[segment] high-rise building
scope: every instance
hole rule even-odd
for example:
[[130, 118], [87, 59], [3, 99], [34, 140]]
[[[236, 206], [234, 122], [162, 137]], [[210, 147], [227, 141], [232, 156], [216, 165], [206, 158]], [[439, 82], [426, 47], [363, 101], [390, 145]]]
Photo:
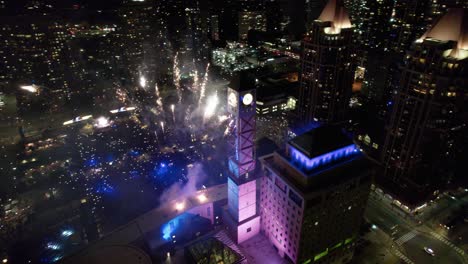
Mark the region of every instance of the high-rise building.
[[381, 178], [395, 195], [411, 209], [427, 200], [433, 192], [441, 189], [448, 183], [453, 180], [454, 161], [460, 148], [459, 139], [466, 125], [467, 116], [468, 74], [468, 13], [466, 9], [451, 9], [448, 13], [438, 20], [435, 25], [416, 41], [408, 51], [401, 69], [401, 77], [393, 98], [389, 103], [393, 108], [386, 127], [387, 133], [382, 155], [382, 159], [385, 170], [385, 177]]
[[294, 263], [345, 263], [352, 258], [355, 244], [370, 190], [371, 180], [371, 167], [368, 160], [345, 134], [337, 127], [323, 126], [309, 131], [291, 140], [286, 146], [285, 151], [279, 151], [259, 158], [262, 165], [262, 171], [260, 199], [261, 230], [272, 243], [280, 255], [290, 260]]
[[232, 81], [228, 90], [228, 110], [234, 119], [235, 125], [233, 135], [234, 154], [229, 159], [228, 196], [228, 210], [225, 219], [235, 242], [241, 243], [259, 233], [260, 225], [260, 216], [257, 211], [257, 180], [255, 172], [256, 165], [255, 150], [256, 106], [256, 101], [255, 82], [244, 72], [240, 72]]
[[302, 47], [302, 64], [300, 80], [299, 115], [302, 122], [309, 123], [315, 120], [325, 123], [333, 123], [345, 120], [353, 83], [355, 67], [352, 40], [353, 28], [347, 12], [341, 0], [330, 0], [325, 7], [318, 19], [313, 22], [312, 29], [308, 36], [303, 40]]

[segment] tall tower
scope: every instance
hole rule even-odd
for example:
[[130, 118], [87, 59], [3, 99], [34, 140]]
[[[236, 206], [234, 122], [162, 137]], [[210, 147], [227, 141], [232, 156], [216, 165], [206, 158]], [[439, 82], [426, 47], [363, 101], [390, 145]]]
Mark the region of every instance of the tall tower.
[[427, 200], [435, 190], [441, 190], [448, 183], [453, 182], [453, 172], [457, 165], [457, 159], [464, 146], [462, 139], [466, 133], [468, 82], [468, 13], [466, 9], [451, 9], [448, 13], [437, 21], [435, 25], [420, 38], [416, 40], [408, 51], [401, 69], [401, 79], [391, 102], [392, 111], [386, 126], [387, 133], [382, 155], [382, 160], [385, 170], [384, 177], [380, 180], [385, 180], [384, 185], [389, 184], [389, 190], [399, 189], [396, 196], [410, 208], [416, 207]]
[[256, 167], [255, 156], [255, 147], [254, 143], [255, 135], [255, 124], [256, 98], [255, 83], [244, 74], [246, 73], [241, 73], [233, 79], [228, 90], [228, 110], [234, 120], [235, 125], [234, 134], [234, 153], [229, 159], [228, 196], [228, 213], [225, 220], [236, 242], [240, 243], [258, 234], [260, 226], [260, 217], [257, 211], [257, 182], [254, 171]]
[[351, 94], [355, 68], [354, 58], [352, 46], [352, 38], [353, 28], [347, 12], [340, 0], [330, 0], [325, 7], [318, 19], [313, 22], [311, 31], [308, 37], [303, 40], [301, 60], [302, 60], [300, 91], [300, 101], [299, 114], [302, 122], [306, 124], [316, 120], [325, 123], [333, 123], [344, 121], [346, 112]]

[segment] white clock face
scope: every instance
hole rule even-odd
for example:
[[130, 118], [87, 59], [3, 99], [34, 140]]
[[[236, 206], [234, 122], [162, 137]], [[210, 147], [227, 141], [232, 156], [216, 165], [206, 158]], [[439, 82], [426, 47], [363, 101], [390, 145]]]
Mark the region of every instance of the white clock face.
[[246, 105], [250, 105], [252, 103], [253, 99], [253, 98], [252, 94], [248, 93], [244, 95], [243, 98], [243, 104]]
[[228, 97], [228, 104], [232, 107], [236, 107], [237, 105], [237, 97], [235, 93], [230, 93]]

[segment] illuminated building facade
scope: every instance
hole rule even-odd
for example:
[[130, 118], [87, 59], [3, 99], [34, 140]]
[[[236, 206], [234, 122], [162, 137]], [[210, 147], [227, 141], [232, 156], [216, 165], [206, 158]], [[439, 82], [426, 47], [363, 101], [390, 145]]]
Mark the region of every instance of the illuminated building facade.
[[320, 127], [309, 131], [289, 141], [284, 151], [278, 151], [260, 158], [264, 175], [261, 179], [260, 206], [261, 222], [261, 229], [277, 249], [279, 254], [295, 263], [344, 263], [352, 258], [355, 244], [370, 190], [370, 175], [369, 162], [351, 140], [347, 138], [338, 127]]
[[311, 32], [303, 41], [301, 61], [300, 91], [299, 114], [301, 122], [309, 123], [315, 120], [325, 123], [333, 123], [345, 120], [346, 112], [351, 94], [354, 77], [355, 67], [352, 43], [353, 26], [346, 11], [341, 1], [337, 0], [330, 0], [322, 12], [318, 19], [314, 21]]
[[259, 233], [260, 225], [260, 216], [257, 212], [257, 181], [255, 173], [256, 164], [255, 155], [255, 134], [256, 122], [255, 107], [256, 103], [255, 82], [247, 76], [245, 72], [241, 72], [238, 76], [234, 77], [228, 90], [228, 110], [234, 120], [235, 126], [233, 134], [234, 153], [229, 159], [229, 167], [230, 173], [228, 179], [228, 211], [225, 219], [235, 242], [241, 243]]
[[412, 208], [429, 198], [433, 191], [441, 189], [453, 180], [453, 171], [461, 144], [460, 139], [465, 133], [466, 112], [468, 89], [468, 40], [468, 15], [465, 9], [451, 9], [446, 15], [439, 19], [437, 23], [420, 38], [416, 40], [408, 51], [401, 69], [401, 79], [391, 102], [392, 110], [386, 128], [387, 132], [382, 156], [382, 160], [385, 168], [385, 175], [382, 179], [388, 181], [389, 186], [393, 186], [398, 190], [395, 194], [411, 194], [411, 197], [401, 197], [403, 203]]

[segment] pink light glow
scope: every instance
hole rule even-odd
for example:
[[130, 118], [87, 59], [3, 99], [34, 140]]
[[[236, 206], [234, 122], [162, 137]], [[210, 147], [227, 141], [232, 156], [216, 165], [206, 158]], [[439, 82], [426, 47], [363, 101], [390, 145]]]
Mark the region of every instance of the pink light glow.
[[175, 209], [179, 211], [183, 210], [185, 207], [185, 206], [184, 202], [177, 202], [175, 206]]
[[207, 198], [205, 194], [199, 194], [201, 195], [197, 195], [199, 196], [197, 197], [200, 202], [202, 203], [208, 200], [207, 199]]

